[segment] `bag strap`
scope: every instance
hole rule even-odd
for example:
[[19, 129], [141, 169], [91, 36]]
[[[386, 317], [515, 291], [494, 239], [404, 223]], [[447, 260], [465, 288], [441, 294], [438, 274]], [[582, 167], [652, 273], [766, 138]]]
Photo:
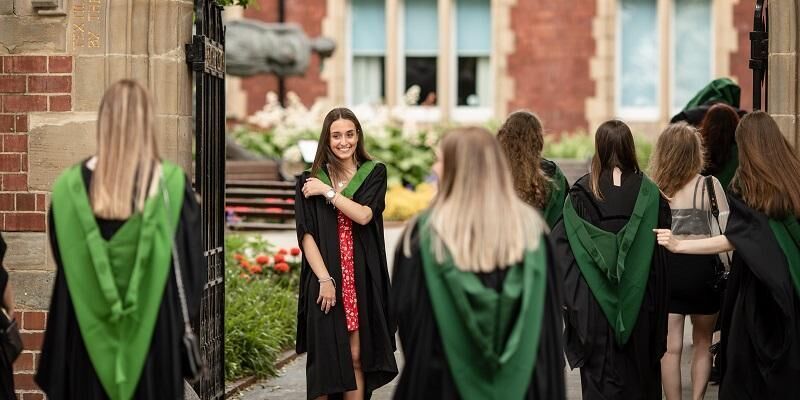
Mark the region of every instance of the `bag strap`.
[[[712, 216], [713, 216], [719, 230], [720, 234], [724, 234], [719, 219], [719, 215], [720, 213], [714, 185], [714, 177], [710, 175], [705, 178], [705, 182], [706, 190], [708, 194], [711, 211]], [[731, 261], [729, 256], [727, 252], [724, 252], [725, 256], [728, 261], [729, 265]]]
[[[176, 281], [181, 308], [185, 331], [187, 333], [191, 333], [192, 330], [188, 315], [188, 308], [186, 300], [181, 270], [182, 270], [173, 237], [171, 249], [173, 265], [173, 269]], [[164, 202], [168, 217], [171, 221], [172, 217], [170, 207], [169, 194], [162, 166], [161, 175], [161, 185]]]

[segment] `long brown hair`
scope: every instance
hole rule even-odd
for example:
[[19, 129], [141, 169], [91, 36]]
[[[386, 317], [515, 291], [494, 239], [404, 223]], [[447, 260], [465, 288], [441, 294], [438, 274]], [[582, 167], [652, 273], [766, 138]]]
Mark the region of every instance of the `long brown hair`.
[[651, 159], [650, 170], [653, 180], [667, 197], [671, 197], [702, 171], [704, 164], [704, 157], [701, 139], [696, 129], [684, 122], [679, 122], [668, 126], [661, 134], [658, 139]]
[[341, 107], [330, 110], [324, 120], [314, 161], [312, 165], [311, 173], [313, 177], [322, 170], [324, 166], [328, 166], [328, 173], [333, 180], [341, 181], [345, 172], [344, 163], [332, 151], [330, 147], [331, 126], [336, 120], [345, 119], [351, 121], [355, 125], [357, 136], [356, 150], [354, 156], [356, 165], [372, 159], [365, 149], [363, 131], [360, 123], [355, 115], [350, 109]]
[[[432, 238], [434, 252], [440, 263], [444, 258], [444, 248], [448, 250], [458, 268], [465, 271], [486, 272], [505, 268], [520, 261], [526, 249], [537, 249], [545, 225], [539, 214], [515, 194], [506, 158], [498, 142], [487, 129], [479, 127], [467, 127], [455, 129], [446, 134], [441, 142], [443, 169], [439, 189], [432, 203], [429, 224], [434, 234]], [[503, 218], [497, 216], [497, 210], [502, 210]]]
[[516, 111], [510, 115], [498, 131], [497, 138], [511, 166], [511, 171], [515, 190], [518, 196], [531, 206], [542, 209], [546, 204], [550, 190], [550, 185], [541, 168], [541, 154], [544, 144], [542, 123], [536, 115], [528, 111]]
[[701, 134], [707, 157], [706, 173], [713, 174], [720, 172], [731, 156], [731, 150], [735, 143], [735, 132], [739, 121], [739, 117], [735, 109], [723, 103], [718, 103], [709, 108], [703, 119], [699, 130]]
[[599, 187], [599, 183], [600, 177], [603, 171], [611, 171], [616, 167], [623, 171], [639, 172], [640, 168], [637, 160], [633, 136], [629, 128], [624, 122], [617, 120], [609, 120], [600, 125], [597, 130], [595, 136], [595, 152], [591, 164], [590, 179], [591, 189], [596, 198], [602, 200], [603, 195]]
[[150, 185], [159, 157], [154, 130], [154, 113], [151, 99], [145, 88], [133, 80], [121, 80], [107, 88], [100, 105], [97, 124], [97, 145], [96, 162], [90, 186], [90, 197], [94, 214], [102, 218], [119, 220], [126, 219], [133, 213], [143, 209]]
[[742, 118], [736, 132], [739, 155], [739, 167], [732, 182], [732, 186], [749, 206], [764, 213], [772, 218], [781, 218], [791, 216], [800, 216], [800, 175], [796, 172], [800, 171], [800, 159], [786, 138], [782, 135], [779, 127], [770, 115], [762, 111], [755, 111]]

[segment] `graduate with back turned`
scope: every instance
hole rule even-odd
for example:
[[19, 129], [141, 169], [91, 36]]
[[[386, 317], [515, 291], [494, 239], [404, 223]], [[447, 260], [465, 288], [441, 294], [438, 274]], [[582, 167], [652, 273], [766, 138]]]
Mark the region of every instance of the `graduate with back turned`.
[[597, 130], [595, 140], [596, 152], [592, 161], [591, 173], [580, 178], [571, 188], [564, 206], [563, 219], [553, 230], [556, 257], [563, 269], [565, 316], [565, 350], [570, 367], [580, 369], [583, 399], [628, 400], [661, 399], [660, 360], [666, 349], [668, 292], [665, 271], [665, 250], [657, 247], [651, 230], [657, 227], [669, 227], [671, 222], [669, 205], [661, 195], [658, 188], [640, 169], [636, 157], [633, 137], [628, 126], [619, 120], [604, 122]]

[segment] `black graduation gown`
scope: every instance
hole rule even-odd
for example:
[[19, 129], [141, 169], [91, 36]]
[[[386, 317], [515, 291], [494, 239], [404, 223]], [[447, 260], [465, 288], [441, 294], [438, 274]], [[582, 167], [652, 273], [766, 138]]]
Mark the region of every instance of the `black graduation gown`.
[[[611, 400], [661, 399], [660, 360], [666, 349], [668, 292], [666, 278], [666, 251], [659, 246], [655, 248], [646, 289], [635, 325], [628, 341], [623, 347], [617, 344], [613, 330], [580, 271], [570, 248], [563, 221], [559, 221], [552, 233], [556, 258], [560, 263], [564, 280], [565, 322], [565, 351], [571, 368], [580, 368], [583, 399], [588, 400], [598, 399]], [[600, 187], [606, 201], [596, 201], [591, 191], [589, 175], [582, 176], [570, 190], [569, 198], [579, 216], [600, 228], [610, 232], [618, 232], [627, 222], [634, 207], [642, 180], [642, 174], [623, 173], [622, 186], [613, 187], [609, 173], [603, 173], [600, 180]], [[658, 227], [669, 229], [672, 223], [669, 204], [661, 197], [659, 204]]]
[[[404, 257], [402, 241], [396, 252], [392, 280], [392, 304], [398, 319], [398, 331], [404, 356], [405, 364], [394, 395], [394, 399], [460, 399], [459, 394], [446, 359], [442, 342], [433, 311], [424, 274], [418, 238], [415, 225], [411, 237], [411, 257]], [[548, 240], [542, 243], [547, 246], [548, 263], [547, 268], [547, 291], [541, 325], [540, 339], [536, 362], [525, 399], [538, 399], [557, 400], [566, 398], [564, 375], [564, 365], [561, 329], [562, 321], [560, 312], [561, 292], [559, 276]], [[507, 271], [497, 270], [487, 274], [477, 274], [485, 286], [500, 290]]]
[[730, 195], [730, 214], [725, 234], [736, 249], [734, 254], [721, 315], [722, 337], [721, 367], [723, 376], [720, 388], [720, 399], [800, 399], [800, 300], [791, 278], [786, 259], [769, 226], [766, 215], [751, 208], [734, 195]]
[[[59, 212], [53, 209], [52, 203], [48, 217], [50, 243], [56, 265], [56, 276], [38, 370], [35, 380], [50, 399], [100, 400], [108, 398], [98, 378], [85, 347], [67, 285], [55, 230], [53, 212]], [[170, 271], [154, 330], [149, 352], [135, 394], [135, 399], [184, 399], [182, 354], [183, 320], [174, 273]], [[183, 204], [174, 242], [183, 268], [183, 280], [187, 304], [194, 326], [198, 326], [201, 298], [206, 276], [202, 248], [199, 206], [187, 177], [185, 187]], [[97, 219], [99, 228], [104, 239], [109, 240], [125, 221]], [[81, 169], [87, 192], [92, 173], [83, 165]]]
[[[0, 352], [0, 394], [6, 399], [14, 399], [15, 397], [14, 391], [13, 370], [13, 362], [7, 359], [4, 352]], [[4, 267], [3, 262], [7, 247], [5, 242], [0, 235], [0, 297], [1, 299], [9, 282], [9, 275]]]
[[[296, 353], [308, 353], [306, 370], [307, 397], [311, 399], [327, 394], [338, 394], [356, 389], [345, 314], [339, 285], [341, 278], [337, 216], [336, 210], [326, 202], [323, 196], [316, 196], [306, 199], [302, 193], [302, 186], [311, 173], [305, 172], [297, 182], [295, 207], [298, 242], [302, 247], [302, 238], [307, 233], [313, 236], [330, 275], [337, 283], [336, 306], [326, 315], [316, 302], [320, 285], [307, 260], [303, 256], [298, 303]], [[389, 291], [390, 287], [386, 257], [382, 213], [384, 209], [387, 178], [385, 165], [377, 164], [353, 196], [353, 201], [372, 208], [373, 218], [367, 225], [352, 224], [353, 238], [355, 287], [356, 288], [359, 324], [361, 366], [364, 373], [367, 399], [374, 390], [390, 382], [398, 373], [394, 352], [396, 348], [394, 337], [396, 328], [389, 311]]]

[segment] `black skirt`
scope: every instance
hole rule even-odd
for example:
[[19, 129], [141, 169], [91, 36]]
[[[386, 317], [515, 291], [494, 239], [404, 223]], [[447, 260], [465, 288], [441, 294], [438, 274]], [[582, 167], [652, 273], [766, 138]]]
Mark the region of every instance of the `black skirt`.
[[669, 313], [688, 315], [709, 315], [717, 313], [720, 309], [720, 295], [711, 288], [715, 278], [715, 263], [716, 255], [691, 255], [667, 253], [667, 275], [670, 297], [668, 309]]

